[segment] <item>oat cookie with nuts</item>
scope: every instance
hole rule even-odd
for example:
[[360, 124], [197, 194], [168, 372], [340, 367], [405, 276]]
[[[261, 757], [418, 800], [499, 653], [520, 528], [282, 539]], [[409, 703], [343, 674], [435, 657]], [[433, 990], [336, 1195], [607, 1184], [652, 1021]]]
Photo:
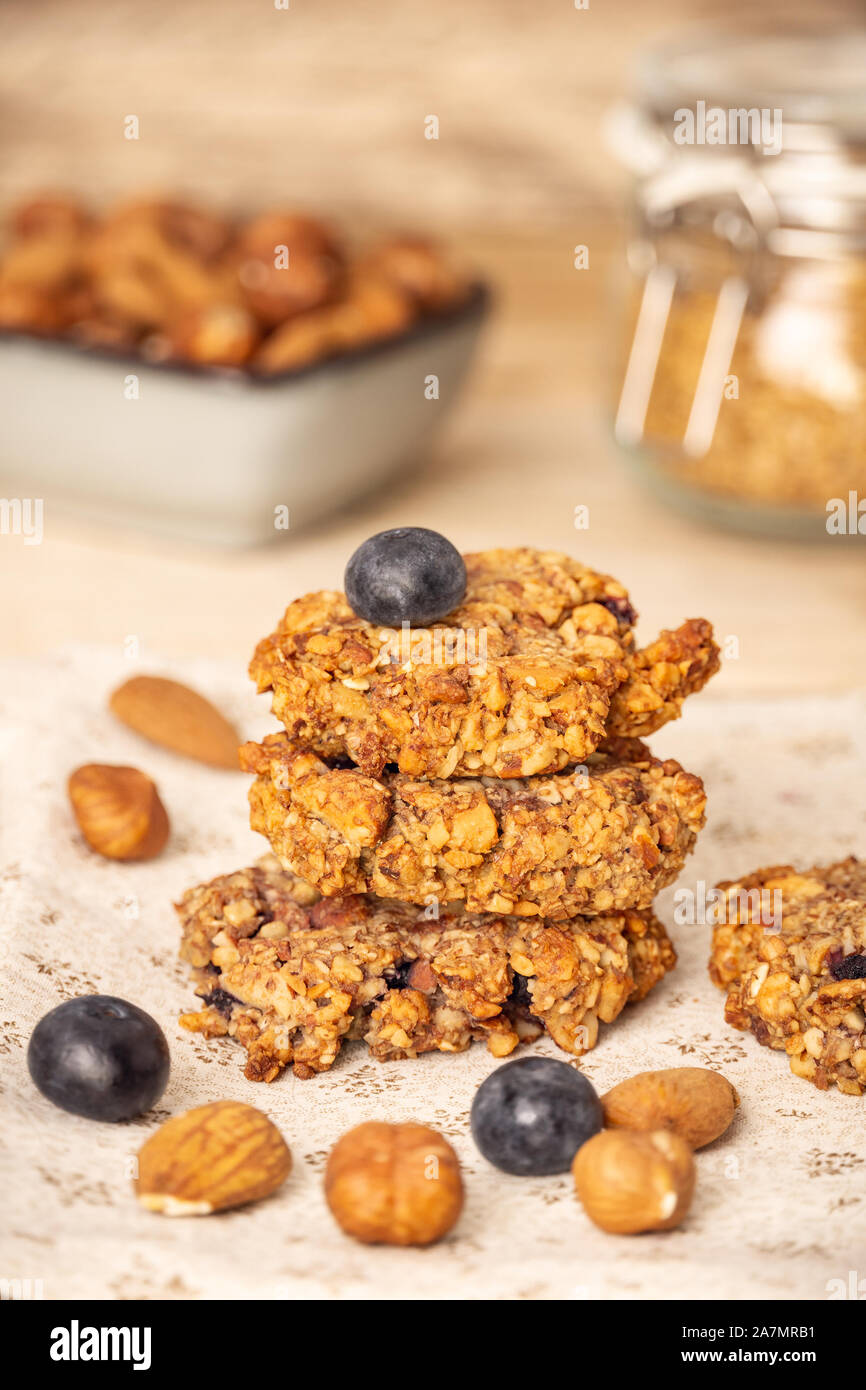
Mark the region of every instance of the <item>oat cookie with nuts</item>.
[[177, 906], [183, 933], [181, 955], [191, 966], [203, 1007], [181, 1018], [182, 1025], [207, 1037], [232, 1036], [248, 1050], [246, 1074], [250, 1080], [272, 1081], [287, 1066], [304, 1079], [331, 1068], [344, 1042], [363, 1039], [378, 1060], [413, 1058], [427, 1051], [460, 1052], [476, 1040], [486, 1040], [492, 1053], [501, 1057], [545, 1031], [566, 1051], [578, 1055], [596, 1044], [599, 1022], [612, 1022], [628, 1002], [643, 999], [674, 965], [677, 957], [664, 929], [650, 911], [626, 911], [553, 923], [544, 918], [446, 913], [431, 921], [420, 908], [364, 896], [319, 899], [316, 892], [268, 856], [256, 865], [189, 890]]
[[425, 781], [390, 772], [375, 780], [357, 769], [333, 767], [291, 744], [284, 733], [241, 749], [242, 765], [258, 774], [250, 792], [252, 827], [265, 835], [281, 862], [328, 895], [363, 891], [418, 904], [464, 902], [467, 910], [566, 919], [578, 914], [648, 907], [657, 893], [677, 876], [704, 820], [705, 796], [702, 781], [672, 760], [660, 762], [636, 739], [611, 745], [607, 752], [591, 754], [579, 771], [516, 781], [492, 778]]
[[526, 777], [556, 771], [585, 759], [606, 737], [644, 737], [679, 715], [684, 698], [701, 688], [718, 668], [718, 652], [709, 622], [694, 618], [642, 649], [636, 649], [633, 628], [636, 616], [624, 586], [559, 553], [520, 548], [492, 550], [466, 556], [467, 587], [464, 599], [447, 618], [426, 627], [382, 628], [356, 615], [342, 593], [327, 591], [307, 595], [290, 604], [274, 633], [259, 643], [249, 670], [260, 691], [271, 690], [273, 710], [293, 740], [325, 758], [347, 757], [374, 778], [393, 763], [407, 776], [432, 779], [459, 776]]
[[710, 968], [712, 980], [727, 992], [724, 1017], [735, 1027], [752, 1032], [761, 1044], [787, 1053], [792, 1071], [824, 1090], [834, 1085], [845, 1094], [862, 1095], [866, 1083], [866, 862], [850, 857], [835, 864], [799, 871], [790, 866], [762, 869], [739, 880], [718, 885], [724, 894], [723, 921], [714, 928]]

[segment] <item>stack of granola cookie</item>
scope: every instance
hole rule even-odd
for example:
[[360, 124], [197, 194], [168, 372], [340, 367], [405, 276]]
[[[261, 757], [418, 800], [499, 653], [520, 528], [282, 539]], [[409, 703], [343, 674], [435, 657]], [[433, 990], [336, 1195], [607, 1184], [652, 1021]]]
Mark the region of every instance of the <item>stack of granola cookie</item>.
[[[458, 1051], [482, 1037], [498, 1057], [544, 1030], [569, 1053], [584, 1053], [630, 1000], [642, 998], [676, 962], [673, 947], [651, 907], [655, 894], [676, 878], [704, 820], [705, 796], [701, 779], [651, 755], [641, 738], [678, 715], [685, 696], [701, 688], [719, 666], [710, 624], [693, 619], [639, 650], [632, 635], [635, 615], [624, 587], [561, 554], [524, 549], [493, 550], [453, 560], [424, 539], [436, 533], [403, 530], [372, 538], [366, 581], [355, 572], [349, 593], [321, 592], [298, 599], [256, 651], [250, 669], [260, 691], [269, 690], [282, 730], [241, 750], [242, 765], [256, 775], [250, 794], [252, 827], [266, 835], [274, 852], [256, 866], [190, 891], [179, 906], [184, 932], [183, 954], [193, 967], [205, 1008], [182, 1021], [210, 1035], [232, 1034], [248, 1048], [247, 1076], [270, 1080], [289, 1064], [303, 1077], [331, 1066], [344, 1039], [363, 1038], [377, 1058], [412, 1057], [429, 1050]], [[433, 562], [435, 582], [453, 595], [439, 617], [428, 593]], [[403, 537], [397, 560], [381, 542]]]

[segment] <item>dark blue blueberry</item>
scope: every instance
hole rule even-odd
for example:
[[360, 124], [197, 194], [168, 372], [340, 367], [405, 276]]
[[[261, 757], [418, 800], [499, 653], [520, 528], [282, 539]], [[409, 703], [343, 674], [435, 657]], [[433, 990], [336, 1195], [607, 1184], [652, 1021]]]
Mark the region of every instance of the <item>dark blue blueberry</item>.
[[165, 1036], [153, 1018], [135, 1005], [113, 996], [91, 995], [69, 1000], [44, 1016], [33, 1031], [28, 1050], [28, 1066], [35, 1085], [51, 1102], [68, 1111], [96, 1120], [123, 1121], [139, 1115], [151, 1108], [166, 1089], [171, 1061]]
[[492, 1164], [506, 1172], [518, 1175], [547, 1175], [568, 1171], [579, 1147], [602, 1128], [603, 1114], [600, 1099], [590, 1082], [572, 1066], [557, 1060], [537, 1057], [519, 1059], [499, 1067], [479, 1086], [471, 1110], [471, 1130], [478, 1149]]
[[396, 628], [405, 622], [415, 625], [427, 625], [446, 617], [463, 599], [466, 589], [466, 569], [462, 558], [451, 542], [437, 532], [425, 528], [403, 527], [378, 533], [363, 543], [351, 557], [345, 572], [345, 590], [348, 601], [355, 613], [370, 622]]

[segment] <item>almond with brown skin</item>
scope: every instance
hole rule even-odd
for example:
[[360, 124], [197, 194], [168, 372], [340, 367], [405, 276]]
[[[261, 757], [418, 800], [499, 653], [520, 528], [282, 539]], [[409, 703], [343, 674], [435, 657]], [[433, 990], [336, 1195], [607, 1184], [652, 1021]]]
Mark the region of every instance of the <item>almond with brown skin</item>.
[[138, 769], [126, 766], [88, 764], [78, 768], [68, 778], [68, 793], [78, 825], [91, 848], [105, 857], [116, 860], [137, 861], [152, 859], [163, 850], [169, 835], [169, 820], [154, 782]]
[[291, 1169], [291, 1153], [276, 1126], [258, 1109], [238, 1102], [219, 1101], [191, 1110], [164, 1123], [146, 1142], [138, 1154], [137, 1199], [146, 1209], [172, 1216], [209, 1214], [253, 1202], [272, 1194], [283, 1184]]
[[681, 1067], [640, 1073], [619, 1084], [602, 1097], [606, 1126], [646, 1131], [666, 1129], [678, 1135], [693, 1149], [698, 1149], [718, 1138], [730, 1125], [739, 1102], [738, 1092], [721, 1074], [706, 1068]]
[[233, 770], [238, 768], [238, 735], [236, 730], [208, 700], [187, 686], [166, 678], [142, 675], [131, 678], [115, 690], [109, 701], [110, 710], [128, 727], [158, 745], [212, 766]]

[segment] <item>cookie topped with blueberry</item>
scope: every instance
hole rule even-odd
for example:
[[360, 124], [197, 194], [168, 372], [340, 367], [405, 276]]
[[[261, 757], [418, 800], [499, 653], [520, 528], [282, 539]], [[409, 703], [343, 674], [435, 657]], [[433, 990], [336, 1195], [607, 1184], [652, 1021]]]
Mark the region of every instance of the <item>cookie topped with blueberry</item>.
[[634, 640], [635, 611], [624, 586], [561, 553], [524, 547], [460, 554], [448, 539], [426, 528], [402, 527], [371, 537], [350, 557], [344, 591], [318, 591], [291, 602], [273, 633], [258, 644], [249, 670], [260, 691], [271, 691], [273, 711], [292, 739], [323, 758], [346, 758], [375, 778], [390, 763], [407, 775], [425, 778], [468, 776], [519, 778], [554, 772], [580, 762], [608, 737], [644, 737], [679, 715], [684, 698], [702, 688], [718, 668], [718, 649], [706, 619], [690, 619], [640, 649]]

